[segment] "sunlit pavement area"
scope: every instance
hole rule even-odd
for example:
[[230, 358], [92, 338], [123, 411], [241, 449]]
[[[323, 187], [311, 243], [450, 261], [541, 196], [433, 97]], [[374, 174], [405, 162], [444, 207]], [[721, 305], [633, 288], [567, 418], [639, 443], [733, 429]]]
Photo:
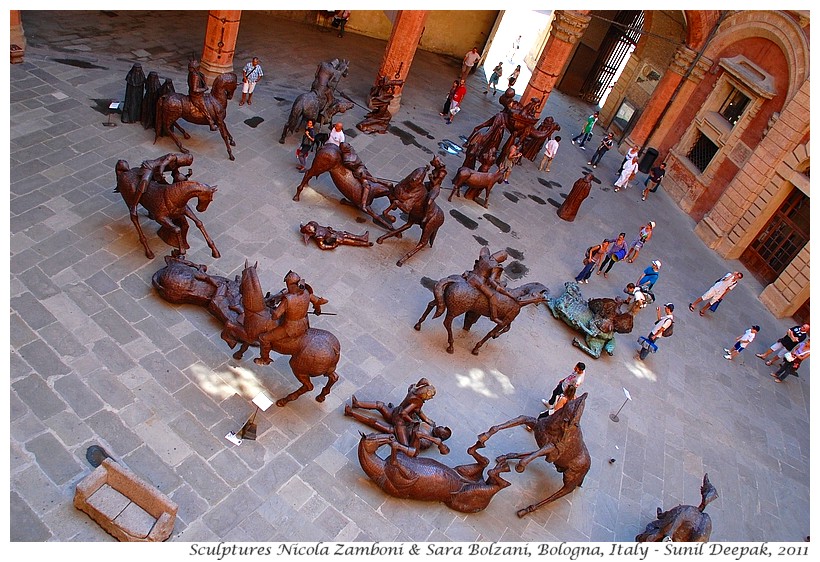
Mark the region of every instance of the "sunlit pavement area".
[[[340, 380], [324, 403], [314, 401], [318, 389], [287, 405], [260, 413], [257, 439], [234, 446], [223, 437], [253, 414], [252, 399], [261, 392], [278, 399], [298, 387], [284, 355], [265, 367], [233, 359], [216, 323], [202, 307], [168, 305], [150, 285], [169, 250], [143, 212], [140, 219], [157, 258], [147, 260], [115, 185], [114, 164], [121, 158], [134, 165], [177, 149], [138, 124], [105, 125], [109, 101], [123, 99], [126, 73], [137, 60], [184, 92], [187, 57], [202, 50], [206, 12], [23, 12], [28, 45], [24, 64], [10, 66], [11, 540], [16, 541], [114, 541], [72, 503], [75, 485], [92, 470], [84, 455], [96, 443], [180, 505], [172, 541], [632, 541], [661, 507], [699, 503], [701, 478], [707, 473], [721, 496], [709, 506], [713, 541], [802, 541], [809, 533], [809, 368], [777, 385], [755, 355], [785, 333], [793, 321], [774, 318], [755, 297], [763, 288], [738, 262], [721, 260], [693, 234], [693, 223], [661, 190], [642, 203], [637, 185], [617, 195], [611, 189], [621, 157], [612, 150], [595, 171], [598, 181], [572, 224], [558, 219], [555, 209], [584, 170], [603, 130], [598, 129], [586, 153], [570, 144], [591, 108], [555, 90], [543, 111], [561, 123], [563, 143], [548, 175], [528, 161], [513, 170], [509, 185], [495, 186], [487, 209], [443, 191], [438, 201], [447, 218], [433, 245], [397, 268], [394, 262], [417, 243], [419, 228], [368, 249], [347, 246], [328, 253], [303, 243], [298, 226], [310, 220], [375, 238], [384, 231], [343, 205], [327, 174], [313, 180], [298, 203], [291, 200], [300, 178], [294, 153], [300, 135], [277, 142], [294, 97], [309, 89], [318, 61], [349, 57], [352, 69], [339, 88], [359, 104], [342, 117], [348, 138], [374, 176], [396, 180], [440, 154], [451, 177], [463, 160], [438, 148], [444, 138], [457, 143], [501, 107], [483, 93], [484, 75], [470, 75], [462, 112], [448, 126], [438, 113], [461, 61], [418, 51], [389, 134], [368, 136], [355, 130], [386, 43], [349, 33], [342, 39], [310, 25], [243, 13], [235, 59], [236, 70], [256, 55], [266, 71], [250, 105], [229, 104], [227, 124], [236, 142], [232, 163], [218, 134], [191, 124], [185, 145], [194, 154], [193, 179], [219, 187], [215, 200], [201, 218], [223, 256], [215, 261], [195, 227], [189, 232], [189, 260], [207, 265], [209, 274], [235, 276], [246, 261], [257, 262], [264, 290], [280, 291], [286, 272], [296, 270], [328, 303], [310, 325], [333, 332], [341, 342]], [[410, 384], [425, 376], [438, 390], [424, 412], [454, 430], [444, 462], [452, 466], [472, 461], [465, 451], [490, 426], [523, 414], [537, 415], [555, 384], [578, 360], [587, 363], [587, 402], [581, 425], [593, 462], [582, 488], [520, 520], [514, 512], [553, 493], [562, 483], [554, 467], [540, 460], [504, 476], [512, 482], [481, 513], [465, 515], [435, 503], [393, 499], [368, 481], [355, 454], [363, 426], [342, 414], [349, 397], [399, 403]], [[655, 258], [663, 262], [656, 298], [676, 305], [675, 334], [643, 362], [636, 359], [636, 337], [647, 334], [656, 317], [654, 307], [639, 313], [633, 334], [618, 336], [614, 356], [592, 359], [570, 344], [575, 334], [540, 305], [524, 307], [508, 333], [487, 342], [477, 357], [469, 352], [492, 325], [485, 317], [466, 333], [456, 320], [455, 354], [445, 353], [446, 335], [439, 317], [412, 329], [432, 295], [424, 284], [471, 268], [482, 245], [509, 250], [508, 284], [540, 281], [555, 295], [579, 272], [584, 249], [623, 230], [629, 241], [649, 219], [657, 222], [656, 232], [635, 264], [617, 263], [607, 279], [596, 275], [582, 289], [586, 297], [617, 296]], [[748, 273], [715, 314], [700, 319], [686, 305], [730, 269]], [[484, 451], [489, 457], [536, 449], [532, 435], [518, 427], [492, 437]], [[763, 327], [755, 343], [734, 362], [723, 360], [723, 350], [754, 323]], [[608, 416], [623, 406], [617, 423]]]

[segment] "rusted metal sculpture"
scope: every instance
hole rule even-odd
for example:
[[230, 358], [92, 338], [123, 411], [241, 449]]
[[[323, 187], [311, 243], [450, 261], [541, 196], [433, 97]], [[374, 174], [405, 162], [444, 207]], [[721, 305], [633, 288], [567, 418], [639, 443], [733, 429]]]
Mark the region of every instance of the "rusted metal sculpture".
[[145, 84], [145, 93], [142, 101], [141, 114], [141, 122], [144, 129], [155, 128], [156, 104], [160, 94], [161, 86], [157, 72], [151, 71], [148, 75]]
[[[157, 160], [144, 162], [140, 168], [130, 168], [126, 160], [119, 160], [115, 167], [117, 182], [115, 192], [119, 192], [128, 207], [132, 222], [145, 249], [145, 255], [150, 259], [155, 257], [142, 230], [137, 212], [137, 206], [140, 205], [147, 210], [150, 217], [161, 225], [158, 234], [163, 241], [176, 249], [175, 253], [184, 255], [189, 247], [187, 240], [188, 223], [186, 219], [191, 219], [203, 235], [214, 258], [219, 258], [220, 254], [201, 222], [187, 203], [195, 197], [198, 201], [196, 209], [201, 213], [206, 211], [217, 190], [216, 186], [212, 187], [195, 181], [188, 181], [178, 172], [179, 162], [173, 166], [166, 166], [161, 162], [177, 161], [176, 155], [170, 154]], [[163, 174], [165, 170], [172, 171], [174, 182], [169, 184], [164, 179]], [[192, 158], [188, 157], [181, 165], [189, 165]]]
[[358, 208], [372, 217], [374, 222], [389, 229], [393, 228], [391, 223], [386, 218], [380, 217], [372, 210], [371, 206], [374, 199], [389, 196], [393, 185], [389, 182], [375, 178], [371, 175], [349, 143], [343, 142], [338, 145], [328, 143], [318, 150], [310, 167], [304, 175], [292, 200], [299, 201], [301, 192], [311, 179], [329, 171], [333, 184], [344, 196], [342, 203]]
[[346, 111], [352, 108], [354, 104], [348, 100], [339, 100], [334, 96], [334, 92], [340, 80], [348, 75], [349, 61], [345, 60], [334, 59], [330, 61], [323, 61], [318, 65], [310, 91], [297, 96], [293, 103], [288, 120], [283, 128], [279, 143], [284, 144], [287, 135], [299, 130], [300, 126], [309, 119], [320, 125], [331, 123], [332, 116], [337, 113]]
[[339, 340], [329, 331], [309, 327], [307, 316], [309, 307], [313, 304], [314, 314], [321, 314], [321, 305], [326, 301], [315, 296], [311, 288], [292, 271], [284, 278], [288, 288], [272, 296], [264, 296], [257, 275], [257, 267], [246, 264], [241, 276], [233, 280], [207, 274], [206, 266], [194, 264], [179, 256], [166, 256], [166, 265], [153, 275], [152, 284], [164, 300], [173, 303], [188, 303], [203, 306], [223, 324], [222, 337], [231, 348], [241, 346], [232, 356], [239, 361], [250, 346], [260, 346], [260, 356], [253, 361], [261, 366], [271, 363], [270, 351], [291, 356], [289, 364], [295, 377], [302, 384], [297, 390], [276, 401], [277, 406], [282, 406], [314, 388], [311, 377], [326, 376], [327, 382], [315, 400], [322, 403], [338, 379], [335, 369], [341, 354]]
[[[433, 459], [416, 456], [412, 448], [400, 444], [392, 434], [361, 434], [357, 457], [363, 470], [385, 493], [397, 498], [441, 502], [451, 509], [466, 513], [476, 513], [486, 508], [496, 493], [511, 485], [499, 475], [511, 471], [506, 458], [500, 457], [484, 479], [484, 471], [490, 460], [478, 453], [478, 449], [485, 446], [479, 440], [466, 451], [475, 459], [475, 463], [451, 467]], [[391, 455], [385, 460], [377, 455], [377, 450], [387, 444], [391, 449]]]
[[664, 541], [683, 542], [708, 542], [711, 534], [712, 525], [710, 516], [704, 512], [706, 506], [719, 496], [716, 489], [709, 480], [707, 472], [704, 476], [701, 488], [701, 496], [702, 500], [699, 506], [685, 505], [679, 505], [665, 512], [658, 506], [657, 511], [657, 519], [647, 525], [645, 531], [635, 537], [635, 542], [660, 542]]
[[[354, 394], [349, 405], [345, 405], [344, 414], [366, 424], [380, 432], [392, 434], [400, 444], [414, 449], [412, 455], [435, 444], [442, 454], [449, 454], [449, 448], [442, 442], [450, 437], [451, 431], [445, 426], [439, 426], [422, 411], [423, 404], [434, 397], [436, 390], [425, 377], [410, 385], [406, 396], [397, 407], [391, 403], [359, 401]], [[354, 409], [376, 410], [382, 415], [381, 420], [356, 411]]]
[[135, 63], [126, 76], [126, 89], [121, 116], [122, 123], [135, 123], [140, 121], [142, 103], [144, 95], [144, 85], [146, 78], [140, 63]]
[[228, 101], [232, 99], [238, 83], [237, 75], [231, 72], [222, 74], [216, 77], [209, 92], [203, 94], [203, 104], [208, 110], [208, 117], [192, 102], [190, 96], [177, 93], [162, 95], [157, 102], [156, 111], [155, 142], [161, 136], [168, 135], [183, 153], [189, 152], [182, 145], [179, 139], [173, 132], [174, 127], [180, 131], [185, 139], [189, 139], [190, 135], [179, 125], [178, 120], [183, 119], [191, 123], [202, 125], [208, 125], [211, 120], [218, 129], [225, 144], [230, 160], [235, 160], [231, 148], [235, 143], [225, 123], [226, 111]]
[[591, 459], [583, 438], [580, 423], [584, 409], [587, 392], [578, 397], [569, 401], [557, 413], [541, 418], [521, 416], [490, 428], [487, 432], [478, 436], [479, 443], [484, 443], [493, 435], [501, 430], [521, 425], [531, 429], [539, 449], [533, 452], [504, 454], [499, 460], [520, 459], [514, 470], [520, 473], [524, 471], [528, 464], [539, 457], [543, 457], [546, 462], [554, 464], [558, 472], [563, 473], [563, 487], [542, 501], [517, 511], [519, 518], [531, 513], [539, 508], [572, 492], [576, 487], [580, 487], [591, 466]]
[[501, 167], [495, 172], [481, 172], [465, 167], [460, 167], [453, 181], [453, 189], [447, 201], [452, 200], [453, 195], [461, 197], [460, 190], [462, 186], [467, 186], [464, 195], [465, 199], [475, 200], [475, 197], [484, 190], [484, 208], [488, 207], [490, 193], [495, 184], [501, 183], [507, 170], [507, 167]]
[[619, 304], [615, 299], [605, 298], [587, 300], [583, 296], [577, 283], [571, 280], [565, 283], [564, 292], [559, 296], [548, 299], [546, 303], [555, 318], [562, 320], [568, 325], [584, 334], [584, 341], [574, 338], [572, 343], [593, 357], [598, 359], [604, 350], [609, 356], [614, 353], [615, 342], [614, 333], [628, 333], [632, 331], [634, 318], [630, 313], [618, 313]]
[[500, 262], [506, 260], [506, 252], [500, 252], [490, 255], [486, 247], [483, 247], [479, 258], [475, 263], [473, 270], [465, 272], [461, 275], [452, 275], [438, 281], [433, 289], [434, 299], [430, 301], [414, 328], [419, 331], [423, 322], [435, 307], [434, 319], [446, 312], [443, 323], [448, 333], [447, 353], [453, 353], [452, 321], [464, 313], [464, 330], [468, 330], [482, 316], [486, 316], [495, 322], [496, 326], [473, 348], [472, 353], [476, 356], [480, 348], [488, 339], [497, 337], [509, 330], [511, 324], [523, 306], [547, 301], [548, 288], [539, 283], [529, 283], [513, 289], [506, 289], [499, 279], [501, 272]]
[[588, 196], [591, 190], [591, 184], [594, 177], [592, 173], [587, 173], [575, 182], [566, 198], [557, 210], [558, 217], [566, 221], [570, 222], [574, 221], [581, 204]]
[[310, 221], [304, 225], [300, 225], [300, 231], [303, 235], [305, 244], [312, 239], [321, 250], [330, 250], [334, 249], [340, 245], [348, 245], [364, 247], [368, 247], [374, 245], [369, 240], [369, 232], [365, 231], [361, 236], [344, 231], [339, 231], [327, 226], [321, 226], [315, 221]]
[[389, 196], [391, 204], [381, 215], [391, 221], [396, 220], [388, 213], [396, 207], [405, 212], [408, 218], [405, 224], [379, 237], [376, 242], [380, 244], [385, 240], [391, 237], [401, 237], [401, 233], [415, 225], [420, 225], [422, 233], [417, 245], [397, 261], [396, 265], [400, 267], [411, 257], [428, 244], [432, 247], [438, 230], [444, 222], [444, 213], [435, 202], [440, 192], [440, 185], [447, 173], [445, 164], [435, 155], [430, 164], [433, 168], [426, 183], [422, 180], [431, 166], [420, 167], [415, 170], [391, 189]]
[[396, 88], [400, 88], [404, 84], [404, 80], [388, 80], [386, 76], [382, 76], [371, 90], [368, 105], [373, 110], [366, 115], [364, 119], [356, 125], [358, 129], [367, 134], [376, 133], [382, 134], [386, 133], [392, 116], [389, 110], [389, 106], [394, 97]]

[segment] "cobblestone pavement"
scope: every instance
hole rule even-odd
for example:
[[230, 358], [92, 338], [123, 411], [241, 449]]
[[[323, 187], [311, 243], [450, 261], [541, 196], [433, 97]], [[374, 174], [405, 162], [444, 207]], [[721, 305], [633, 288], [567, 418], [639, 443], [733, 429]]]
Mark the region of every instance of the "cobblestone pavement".
[[[586, 167], [587, 154], [568, 142], [591, 108], [554, 91], [543, 113], [557, 118], [564, 141], [549, 175], [528, 161], [514, 170], [509, 185], [496, 185], [488, 210], [463, 199], [448, 203], [446, 190], [438, 200], [447, 218], [432, 248], [422, 250], [401, 269], [393, 264], [417, 241], [418, 229], [369, 249], [346, 247], [327, 253], [303, 244], [297, 226], [309, 220], [378, 237], [380, 229], [342, 205], [327, 175], [313, 180], [298, 204], [290, 199], [301, 176], [295, 171], [296, 136], [276, 142], [294, 96], [308, 89], [318, 60], [349, 57], [352, 70], [339, 87], [360, 105], [343, 116], [348, 137], [374, 175], [397, 180], [440, 153], [452, 175], [462, 159], [439, 150], [439, 140], [459, 140], [500, 107], [483, 92], [483, 75], [470, 76], [462, 113], [448, 126], [437, 114], [460, 61], [419, 51], [415, 58], [400, 109], [387, 135], [365, 136], [355, 129], [386, 42], [349, 33], [342, 39], [308, 24], [243, 13], [235, 59], [237, 67], [258, 54], [266, 74], [250, 106], [230, 102], [227, 122], [236, 141], [236, 162], [229, 161], [219, 135], [191, 125], [194, 179], [219, 187], [215, 201], [201, 217], [223, 256], [214, 261], [197, 230], [191, 229], [189, 259], [209, 266], [209, 273], [234, 276], [246, 260], [257, 262], [264, 289], [278, 292], [288, 269], [299, 272], [337, 315], [310, 319], [313, 326], [332, 331], [341, 340], [340, 380], [325, 403], [314, 402], [315, 391], [282, 408], [273, 407], [259, 416], [258, 439], [234, 447], [222, 437], [252, 414], [251, 399], [261, 391], [275, 399], [297, 388], [284, 356], [265, 367], [232, 359], [215, 322], [202, 308], [169, 305], [153, 291], [150, 280], [168, 250], [145, 215], [141, 220], [158, 258], [146, 259], [115, 186], [114, 164], [121, 157], [133, 165], [176, 149], [137, 124], [105, 127], [108, 100], [123, 98], [125, 76], [135, 60], [185, 91], [186, 56], [202, 51], [206, 13], [23, 12], [28, 41], [25, 63], [10, 68], [11, 539], [15, 541], [111, 541], [110, 537], [71, 504], [75, 485], [91, 470], [84, 451], [96, 443], [180, 504], [173, 541], [630, 541], [654, 517], [656, 507], [698, 502], [701, 479], [707, 471], [721, 497], [709, 506], [717, 541], [800, 541], [809, 533], [809, 371], [776, 385], [753, 354], [784, 334], [791, 321], [775, 319], [755, 297], [763, 288], [748, 274], [713, 317], [700, 318], [685, 306], [725, 271], [745, 268], [712, 253], [693, 233], [693, 223], [661, 191], [642, 203], [637, 188], [612, 193], [619, 154], [608, 154], [595, 172], [599, 180], [573, 224], [558, 220], [554, 209]], [[552, 465], [536, 461], [479, 514], [465, 515], [434, 504], [388, 498], [361, 472], [355, 452], [362, 426], [341, 414], [352, 393], [361, 399], [400, 401], [408, 385], [424, 375], [439, 389], [424, 411], [454, 430], [448, 464], [463, 464], [475, 435], [504, 420], [541, 411], [540, 401], [578, 360], [587, 362], [587, 403], [582, 424], [593, 463], [582, 489], [520, 520], [514, 511], [554, 492], [562, 480]], [[655, 310], [640, 312], [633, 335], [618, 335], [615, 356], [594, 360], [569, 344], [574, 334], [540, 305], [524, 308], [508, 333], [488, 342], [477, 357], [469, 351], [491, 324], [484, 318], [469, 333], [457, 330], [454, 355], [447, 354], [441, 320], [428, 320], [420, 333], [412, 328], [431, 296], [424, 282], [470, 269], [482, 245], [510, 249], [509, 285], [539, 280], [555, 294], [580, 270], [583, 249], [622, 230], [631, 238], [647, 220], [657, 221], [656, 233], [635, 264], [617, 263], [608, 280], [596, 275], [583, 289], [586, 296], [616, 296], [653, 258], [663, 260], [657, 299], [677, 304], [676, 334], [643, 363], [635, 359], [636, 337], [649, 331]], [[488, 441], [488, 456], [533, 448], [532, 435], [515, 428]], [[764, 327], [752, 349], [730, 364], [721, 351], [754, 322]], [[624, 388], [632, 395], [615, 424], [608, 416], [624, 403]]]

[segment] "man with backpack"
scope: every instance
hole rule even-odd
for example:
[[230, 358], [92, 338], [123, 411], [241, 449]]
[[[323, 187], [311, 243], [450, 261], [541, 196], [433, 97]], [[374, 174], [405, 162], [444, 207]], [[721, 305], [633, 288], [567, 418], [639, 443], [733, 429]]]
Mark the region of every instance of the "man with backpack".
[[642, 337], [639, 340], [642, 346], [639, 352], [639, 359], [645, 359], [652, 347], [654, 351], [657, 351], [657, 347], [654, 343], [659, 337], [670, 337], [673, 333], [674, 320], [673, 313], [675, 306], [671, 303], [664, 304], [664, 315], [661, 314], [661, 307], [657, 307], [657, 320], [650, 333], [646, 338]]

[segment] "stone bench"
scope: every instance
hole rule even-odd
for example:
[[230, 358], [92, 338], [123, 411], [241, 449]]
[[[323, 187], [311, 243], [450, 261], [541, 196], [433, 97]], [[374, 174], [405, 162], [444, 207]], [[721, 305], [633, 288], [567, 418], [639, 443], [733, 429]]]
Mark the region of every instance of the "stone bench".
[[172, 533], [178, 508], [176, 504], [151, 485], [141, 479], [134, 473], [115, 462], [110, 458], [106, 458], [94, 471], [77, 484], [74, 499], [74, 506], [87, 514], [107, 532], [120, 541], [135, 542], [159, 542], [168, 539]]

